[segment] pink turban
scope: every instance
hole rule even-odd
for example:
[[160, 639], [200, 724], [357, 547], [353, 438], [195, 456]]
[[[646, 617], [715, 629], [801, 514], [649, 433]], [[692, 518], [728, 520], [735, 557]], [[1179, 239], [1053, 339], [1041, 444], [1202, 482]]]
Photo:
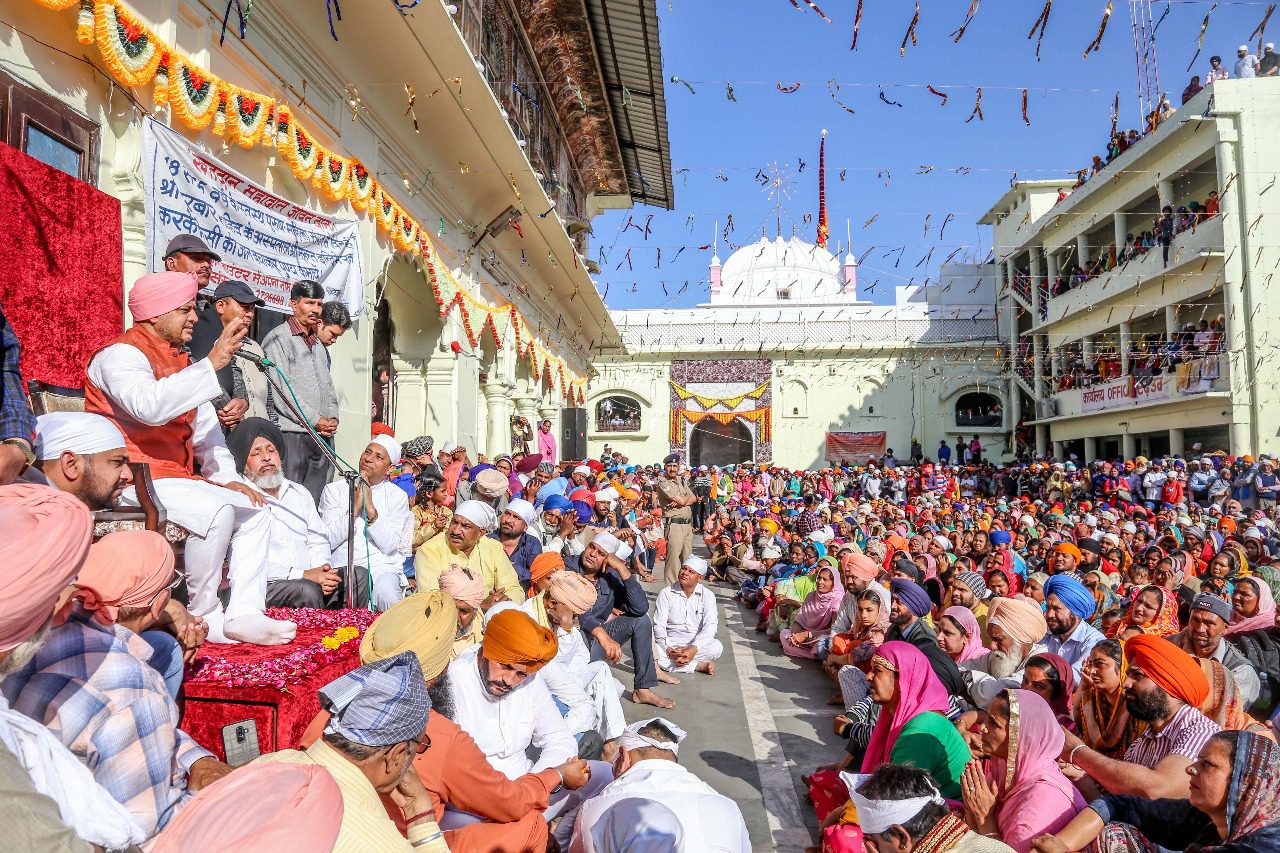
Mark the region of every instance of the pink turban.
[[440, 588], [457, 602], [461, 602], [469, 605], [474, 608], [479, 607], [486, 595], [484, 583], [480, 576], [468, 569], [456, 565], [441, 574], [439, 581]]
[[275, 849], [332, 850], [341, 827], [344, 807], [341, 792], [329, 771], [318, 765], [260, 762], [241, 767], [224, 779], [198, 792], [155, 839], [152, 853], [183, 853], [194, 850], [218, 850], [236, 853]]
[[128, 297], [128, 307], [135, 321], [149, 320], [174, 310], [194, 300], [198, 289], [196, 278], [192, 273], [182, 272], [163, 272], [143, 275], [133, 284]]
[[92, 519], [87, 507], [72, 495], [46, 486], [20, 483], [0, 488], [0, 652], [10, 651], [33, 636], [52, 615], [58, 597], [77, 575], [89, 549], [92, 532]]
[[1049, 629], [1044, 616], [1038, 605], [1028, 599], [994, 598], [989, 605], [988, 614], [988, 625], [997, 625], [1016, 642], [1027, 644], [1040, 643]]
[[92, 545], [75, 583], [76, 595], [85, 610], [93, 612], [96, 620], [104, 624], [114, 624], [121, 606], [146, 607], [173, 581], [175, 559], [173, 550], [163, 536], [153, 531], [141, 530], [124, 530], [111, 533]]
[[855, 577], [868, 581], [874, 581], [879, 575], [881, 566], [873, 559], [863, 554], [847, 552], [840, 557], [840, 567], [842, 571], [851, 571]]
[[597, 602], [599, 595], [595, 585], [579, 573], [566, 571], [555, 573], [548, 579], [546, 593], [569, 608], [578, 617], [590, 610]]

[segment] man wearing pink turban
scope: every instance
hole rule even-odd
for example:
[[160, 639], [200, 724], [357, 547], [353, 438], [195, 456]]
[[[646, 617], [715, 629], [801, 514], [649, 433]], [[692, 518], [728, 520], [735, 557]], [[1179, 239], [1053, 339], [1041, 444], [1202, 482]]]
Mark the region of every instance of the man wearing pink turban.
[[162, 536], [149, 530], [111, 533], [90, 548], [74, 582], [74, 607], [64, 623], [55, 627], [28, 666], [8, 677], [0, 687], [13, 709], [48, 727], [91, 772], [95, 780], [125, 808], [148, 836], [154, 834], [193, 793], [231, 770], [177, 727], [180, 714], [161, 674], [149, 664], [153, 649], [138, 633], [152, 627], [166, 607], [174, 574], [174, 554]]
[[[296, 629], [292, 623], [268, 619], [264, 614], [270, 525], [264, 497], [241, 479], [225, 442], [212, 401], [223, 393], [215, 372], [227, 365], [248, 331], [247, 317], [227, 324], [206, 357], [193, 363], [183, 347], [190, 340], [195, 321], [196, 279], [189, 273], [167, 272], [141, 276], [130, 291], [128, 303], [135, 324], [92, 356], [86, 373], [85, 410], [106, 417], [122, 431], [131, 462], [147, 462], [170, 520], [190, 531], [185, 551], [191, 613], [204, 618], [212, 642], [247, 642], [269, 645], [291, 642]], [[217, 596], [223, 564], [230, 553], [231, 594], [225, 613]], [[138, 506], [135, 488], [129, 486], [121, 495], [122, 503]]]
[[486, 594], [483, 581], [480, 576], [468, 568], [455, 565], [441, 574], [439, 579], [440, 589], [454, 599], [458, 613], [458, 620], [452, 654], [454, 658], [471, 646], [480, 643], [483, 638], [483, 618], [479, 611]]

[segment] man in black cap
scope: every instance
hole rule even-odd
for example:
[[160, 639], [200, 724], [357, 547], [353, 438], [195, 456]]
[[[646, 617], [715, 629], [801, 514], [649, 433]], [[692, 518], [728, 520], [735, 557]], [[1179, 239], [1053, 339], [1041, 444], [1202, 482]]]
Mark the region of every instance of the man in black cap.
[[168, 242], [164, 258], [165, 270], [192, 273], [196, 276], [199, 291], [209, 288], [212, 263], [222, 259], [201, 238], [193, 234], [179, 234]]
[[[229, 364], [216, 373], [224, 394], [214, 401], [223, 430], [231, 430], [245, 418], [252, 417], [274, 420], [275, 416], [271, 390], [265, 370], [255, 360], [264, 357], [262, 347], [247, 335]], [[246, 316], [252, 322], [254, 311], [265, 304], [244, 281], [227, 280], [220, 283], [212, 293], [212, 303], [201, 309], [189, 346], [193, 359], [204, 358], [217, 340], [225, 326]]]
[[656, 484], [657, 497], [665, 520], [665, 535], [667, 546], [664, 568], [665, 582], [669, 585], [676, 583], [681, 568], [692, 552], [693, 542], [692, 519], [692, 506], [698, 500], [680, 475], [680, 458], [676, 453], [664, 458], [664, 473]]

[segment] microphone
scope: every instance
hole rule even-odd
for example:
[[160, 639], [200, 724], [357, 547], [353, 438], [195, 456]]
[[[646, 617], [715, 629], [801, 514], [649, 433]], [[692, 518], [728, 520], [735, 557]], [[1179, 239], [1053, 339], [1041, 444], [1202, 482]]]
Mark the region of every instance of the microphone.
[[237, 352], [237, 356], [245, 359], [256, 365], [265, 372], [270, 367], [274, 366], [274, 363], [264, 355], [258, 355], [254, 353], [248, 352], [242, 349]]

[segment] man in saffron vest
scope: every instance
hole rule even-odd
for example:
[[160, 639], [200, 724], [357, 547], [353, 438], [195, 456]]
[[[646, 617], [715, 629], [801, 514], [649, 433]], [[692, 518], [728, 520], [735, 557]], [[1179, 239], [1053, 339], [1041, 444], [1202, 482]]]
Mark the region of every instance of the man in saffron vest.
[[[227, 449], [212, 402], [222, 391], [215, 372], [228, 364], [249, 329], [246, 317], [226, 325], [207, 357], [192, 363], [185, 348], [196, 321], [196, 278], [188, 272], [165, 272], [141, 276], [130, 291], [128, 303], [135, 325], [97, 351], [88, 362], [84, 409], [114, 421], [124, 435], [131, 460], [148, 462], [170, 519], [191, 532], [184, 552], [190, 611], [209, 625], [209, 641], [270, 645], [291, 642], [297, 628], [292, 623], [269, 619], [264, 614], [270, 522], [263, 497], [240, 479], [233, 458]], [[230, 598], [224, 614], [218, 595], [222, 566], [230, 551]], [[138, 505], [132, 486], [121, 495], [122, 504]]]

